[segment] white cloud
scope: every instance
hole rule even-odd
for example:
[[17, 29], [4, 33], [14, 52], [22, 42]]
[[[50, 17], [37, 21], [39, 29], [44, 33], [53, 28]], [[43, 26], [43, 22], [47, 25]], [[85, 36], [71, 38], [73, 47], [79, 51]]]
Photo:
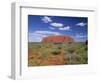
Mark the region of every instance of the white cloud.
[[62, 34], [58, 32], [46, 31], [36, 31], [32, 33], [29, 33], [29, 42], [41, 42], [44, 36], [45, 37], [46, 37], [50, 35], [62, 35]]
[[58, 29], [63, 31], [65, 30], [69, 31], [67, 30], [71, 30], [70, 27], [71, 26], [67, 26], [63, 27], [65, 26], [61, 23], [52, 23], [49, 25], [54, 26], [49, 28], [52, 29], [58, 28]]
[[87, 36], [81, 33], [77, 34], [76, 33], [76, 38], [86, 38]]
[[51, 18], [47, 16], [45, 16], [40, 19], [45, 23], [47, 23], [52, 22]]
[[76, 26], [81, 26], [82, 27], [86, 25], [87, 25], [87, 23], [81, 22], [79, 23], [77, 23]]
[[54, 27], [59, 27], [57, 28], [63, 27], [63, 24], [62, 23], [58, 23], [54, 22], [54, 23], [49, 24]]
[[42, 35], [33, 33], [29, 33], [29, 42], [41, 42], [42, 38]]
[[34, 33], [38, 34], [47, 35], [60, 35], [62, 34], [58, 32], [46, 31], [35, 31]]
[[66, 26], [66, 27], [59, 28], [59, 30], [70, 30], [70, 26]]

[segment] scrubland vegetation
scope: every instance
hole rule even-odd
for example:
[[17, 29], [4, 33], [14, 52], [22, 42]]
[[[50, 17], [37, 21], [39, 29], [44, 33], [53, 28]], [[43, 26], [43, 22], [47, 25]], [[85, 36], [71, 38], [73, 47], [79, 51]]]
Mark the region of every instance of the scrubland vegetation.
[[79, 64], [87, 64], [88, 62], [87, 46], [86, 44], [82, 42], [78, 43], [79, 42], [75, 43], [76, 42], [70, 43], [41, 43], [29, 42], [28, 45], [28, 66], [38, 66], [53, 65], [71, 65], [76, 64], [74, 65]]

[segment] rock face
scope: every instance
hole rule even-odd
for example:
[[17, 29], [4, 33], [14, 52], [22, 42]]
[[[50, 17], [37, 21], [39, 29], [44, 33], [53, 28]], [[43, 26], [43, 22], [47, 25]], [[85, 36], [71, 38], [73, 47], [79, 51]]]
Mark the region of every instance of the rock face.
[[72, 37], [68, 36], [56, 35], [54, 36], [50, 36], [42, 38], [44, 39], [41, 41], [45, 43], [50, 42], [58, 43], [65, 42], [74, 42], [74, 39]]

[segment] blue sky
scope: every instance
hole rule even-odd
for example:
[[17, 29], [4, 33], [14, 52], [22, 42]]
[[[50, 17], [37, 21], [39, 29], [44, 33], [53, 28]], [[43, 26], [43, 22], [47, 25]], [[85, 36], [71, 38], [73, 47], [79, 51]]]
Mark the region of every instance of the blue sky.
[[46, 16], [34, 15], [28, 15], [28, 36], [29, 40], [27, 41], [32, 42], [41, 42], [44, 36], [45, 37], [52, 35], [65, 35], [70, 36], [77, 42], [85, 42], [87, 40], [88, 36], [88, 18], [86, 17], [77, 17], [61, 16], [48, 16], [44, 15]]

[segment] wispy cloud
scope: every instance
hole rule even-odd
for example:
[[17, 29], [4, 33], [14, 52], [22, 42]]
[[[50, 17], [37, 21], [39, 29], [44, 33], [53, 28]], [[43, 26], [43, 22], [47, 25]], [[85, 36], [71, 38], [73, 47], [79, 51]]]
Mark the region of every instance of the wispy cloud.
[[49, 29], [54, 30], [55, 28], [50, 26]]
[[47, 23], [52, 22], [51, 18], [47, 16], [45, 16], [40, 19], [45, 23]]
[[64, 30], [62, 31], [66, 30], [69, 31], [71, 27], [70, 26], [66, 26], [66, 27], [59, 28], [59, 30]]
[[85, 34], [81, 33], [78, 33], [74, 34], [74, 40], [77, 42], [86, 42], [86, 41], [88, 38], [89, 37]]
[[40, 41], [44, 38], [42, 37], [46, 37], [52, 35], [62, 35], [62, 34], [58, 32], [46, 31], [36, 31], [32, 33], [29, 33], [29, 42], [42, 42]]
[[76, 26], [81, 26], [82, 27], [86, 25], [87, 25], [87, 23], [81, 22], [79, 23], [77, 23]]
[[43, 35], [34, 33], [29, 33], [29, 42], [41, 42], [42, 38], [46, 36]]
[[48, 35], [60, 35], [62, 34], [58, 32], [48, 31], [36, 31], [33, 33], [37, 34]]
[[71, 27], [69, 26], [64, 26], [64, 24], [60, 23], [52, 23], [49, 25], [53, 26], [49, 28], [53, 30], [54, 28], [55, 30], [55, 28], [60, 30], [63, 31], [67, 30], [67, 31], [71, 30]]
[[58, 23], [54, 22], [54, 23], [49, 24], [54, 27], [59, 27], [57, 28], [63, 27], [63, 24], [62, 23]]
[[[42, 17], [41, 20], [45, 23], [49, 23], [49, 29], [54, 30], [54, 29], [58, 29], [63, 31], [67, 30], [68, 32], [70, 30], [70, 26], [64, 26], [64, 24], [63, 23], [53, 22], [53, 21], [50, 17], [46, 16]], [[48, 33], [49, 33], [49, 32], [48, 31]]]
[[87, 36], [81, 33], [77, 34], [74, 36], [77, 38], [86, 38]]

